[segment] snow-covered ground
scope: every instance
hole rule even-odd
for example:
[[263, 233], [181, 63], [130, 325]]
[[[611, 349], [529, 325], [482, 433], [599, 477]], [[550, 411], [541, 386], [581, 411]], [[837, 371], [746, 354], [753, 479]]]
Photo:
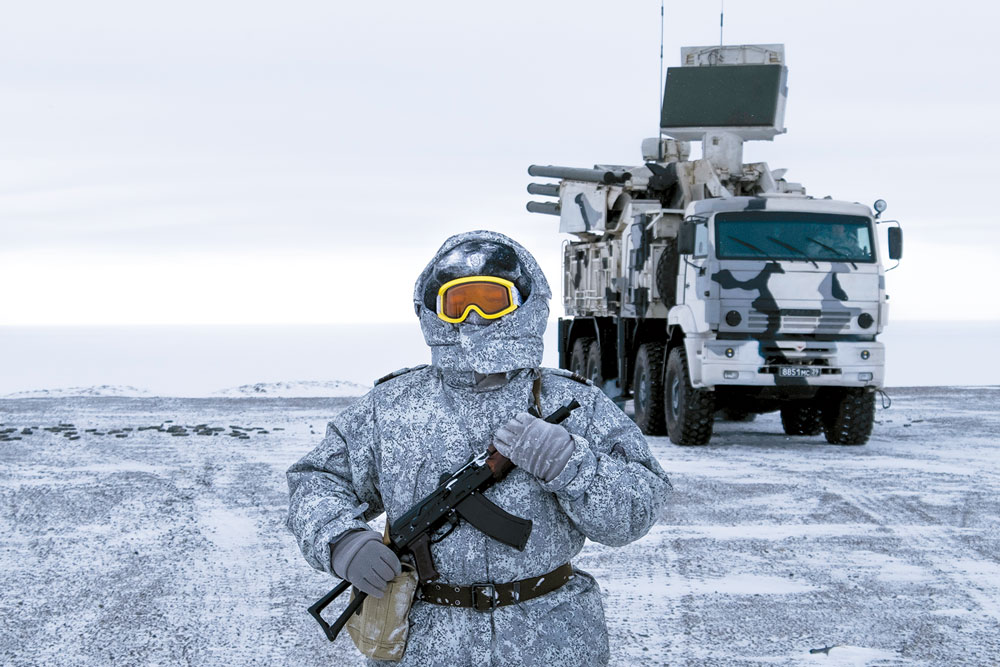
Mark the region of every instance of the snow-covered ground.
[[[653, 450], [672, 477], [675, 489], [671, 508], [648, 536], [619, 550], [589, 543], [575, 563], [596, 576], [603, 589], [615, 665], [991, 665], [1000, 657], [1000, 413], [1000, 387], [928, 388], [893, 390], [893, 407], [879, 412], [875, 435], [866, 447], [837, 447], [815, 437], [784, 437], [775, 414], [747, 423], [719, 423], [711, 446], [685, 449], [652, 437]], [[361, 665], [346, 636], [331, 646], [304, 609], [335, 583], [308, 567], [282, 525], [287, 501], [283, 472], [320, 440], [326, 420], [352, 402], [349, 398], [260, 398], [39, 397], [0, 401], [0, 664], [11, 665], [197, 664], [202, 665]]]

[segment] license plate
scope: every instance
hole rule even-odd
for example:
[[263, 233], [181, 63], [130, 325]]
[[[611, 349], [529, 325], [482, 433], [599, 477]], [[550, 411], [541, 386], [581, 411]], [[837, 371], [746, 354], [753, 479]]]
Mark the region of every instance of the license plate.
[[811, 367], [801, 366], [793, 366], [789, 367], [779, 367], [779, 377], [817, 377], [821, 375], [820, 369]]

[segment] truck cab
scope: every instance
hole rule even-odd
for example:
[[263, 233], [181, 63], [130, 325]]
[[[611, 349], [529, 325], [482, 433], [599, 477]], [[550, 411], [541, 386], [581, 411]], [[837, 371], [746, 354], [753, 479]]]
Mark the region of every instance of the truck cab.
[[802, 196], [762, 196], [694, 201], [688, 208], [684, 219], [692, 242], [678, 286], [677, 304], [669, 310], [668, 325], [682, 328], [693, 387], [713, 389], [718, 386], [825, 386], [882, 387], [884, 380], [884, 347], [876, 338], [887, 319], [884, 268], [880, 260], [873, 215], [865, 205]]

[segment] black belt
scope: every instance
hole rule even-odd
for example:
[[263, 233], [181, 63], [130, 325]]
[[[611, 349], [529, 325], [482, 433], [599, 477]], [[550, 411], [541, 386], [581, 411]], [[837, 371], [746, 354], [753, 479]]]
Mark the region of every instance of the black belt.
[[499, 584], [491, 583], [474, 584], [470, 586], [458, 586], [441, 583], [429, 583], [420, 587], [418, 599], [430, 603], [458, 607], [474, 608], [479, 611], [489, 611], [497, 607], [509, 605], [539, 597], [559, 588], [573, 577], [573, 566], [568, 562], [548, 574], [513, 582]]

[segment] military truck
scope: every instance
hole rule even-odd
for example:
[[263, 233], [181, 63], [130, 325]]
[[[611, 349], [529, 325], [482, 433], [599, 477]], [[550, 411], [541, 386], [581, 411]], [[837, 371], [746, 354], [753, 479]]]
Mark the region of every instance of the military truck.
[[[787, 72], [783, 44], [683, 47], [681, 66], [667, 68], [658, 137], [643, 140], [641, 166], [598, 164], [591, 169], [532, 165], [527, 172], [533, 177], [558, 179], [558, 183], [530, 183], [528, 193], [558, 198], [556, 202], [528, 202], [528, 211], [559, 216], [559, 231], [575, 237], [564, 242], [562, 291], [566, 316], [558, 320], [559, 365], [589, 378], [622, 406], [632, 397], [635, 420], [646, 434], [666, 434], [678, 445], [708, 444], [716, 417], [747, 421], [757, 414], [779, 410], [784, 431], [791, 435], [824, 435], [829, 443], [852, 445], [866, 444], [874, 424], [875, 393], [884, 383], [884, 345], [877, 338], [887, 323], [888, 307], [879, 228], [886, 228], [888, 258], [898, 262], [902, 254], [902, 233], [898, 222], [880, 220], [886, 203], [879, 199], [873, 206], [806, 195], [803, 185], [785, 180], [785, 169], [772, 170], [763, 162], [743, 163], [744, 141], [772, 139], [783, 132]], [[691, 160], [691, 143], [701, 141], [702, 157]]]

